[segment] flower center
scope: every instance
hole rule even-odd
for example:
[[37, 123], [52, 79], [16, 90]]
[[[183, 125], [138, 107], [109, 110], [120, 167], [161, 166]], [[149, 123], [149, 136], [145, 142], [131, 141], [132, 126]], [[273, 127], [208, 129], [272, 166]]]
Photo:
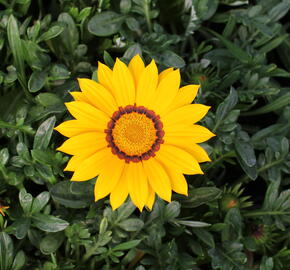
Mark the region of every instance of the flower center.
[[105, 130], [108, 146], [112, 148], [112, 153], [118, 156], [119, 158], [124, 159], [128, 162], [137, 162], [148, 159], [151, 157], [155, 156], [155, 152], [159, 150], [160, 144], [164, 142], [163, 140], [164, 132], [162, 129], [163, 125], [159, 117], [152, 111], [142, 106], [129, 105], [124, 108], [120, 107], [118, 111], [114, 112], [112, 119], [108, 124], [108, 129]]

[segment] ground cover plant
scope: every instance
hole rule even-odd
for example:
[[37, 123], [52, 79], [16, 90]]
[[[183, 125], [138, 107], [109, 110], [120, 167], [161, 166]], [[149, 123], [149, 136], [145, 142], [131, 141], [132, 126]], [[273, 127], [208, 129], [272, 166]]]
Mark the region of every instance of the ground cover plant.
[[[290, 39], [288, 33], [289, 23], [286, 19], [290, 4], [288, 0], [220, 0], [55, 0], [51, 1], [31, 0], [0, 0], [0, 270], [35, 269], [41, 270], [90, 269], [174, 269], [271, 270], [290, 269], [290, 188], [290, 157], [289, 152], [290, 106], [289, 80], [290, 74]], [[64, 104], [73, 100], [70, 93], [80, 90], [77, 78], [88, 78], [98, 81], [98, 60], [112, 69], [117, 57], [127, 65], [136, 54], [141, 55], [147, 66], [154, 58], [160, 72], [171, 67], [181, 70], [181, 85], [201, 84], [194, 103], [212, 106], [207, 115], [198, 123], [212, 131], [216, 136], [201, 144], [211, 158], [211, 162], [201, 163], [202, 175], [187, 175], [188, 196], [173, 193], [170, 204], [157, 197], [151, 210], [145, 207], [142, 212], [129, 200], [113, 211], [109, 197], [94, 202], [94, 187], [96, 179], [80, 182], [70, 181], [73, 173], [64, 171], [70, 156], [56, 150], [66, 139], [53, 129], [63, 122], [72, 119]]]

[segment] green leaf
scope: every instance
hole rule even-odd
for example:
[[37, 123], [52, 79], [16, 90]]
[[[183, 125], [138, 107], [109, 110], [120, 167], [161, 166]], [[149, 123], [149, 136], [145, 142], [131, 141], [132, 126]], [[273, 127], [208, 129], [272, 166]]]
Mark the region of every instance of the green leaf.
[[16, 150], [19, 156], [26, 161], [30, 161], [30, 155], [27, 145], [22, 142], [19, 142], [16, 147]]
[[120, 29], [125, 19], [125, 16], [116, 13], [112, 11], [105, 11], [94, 16], [89, 20], [88, 27], [89, 32], [97, 36], [109, 36], [118, 32]]
[[217, 247], [209, 250], [208, 253], [211, 258], [212, 258], [212, 262], [211, 262], [213, 269], [230, 270], [244, 270], [245, 268], [244, 266], [247, 261], [247, 259], [246, 255], [242, 252], [243, 248], [243, 245], [237, 242], [224, 242], [222, 247]]
[[87, 8], [83, 8], [80, 12], [78, 18], [78, 20], [83, 21], [89, 16], [92, 9], [92, 7], [85, 7]]
[[30, 213], [33, 200], [33, 198], [31, 194], [27, 193], [25, 189], [22, 189], [19, 194], [19, 200], [24, 212], [26, 213]]
[[194, 221], [180, 220], [176, 220], [175, 222], [181, 225], [182, 225], [195, 228], [199, 228], [211, 226], [211, 224], [203, 222], [198, 221]]
[[104, 51], [103, 56], [104, 61], [106, 65], [112, 69], [114, 65], [114, 61], [110, 54], [106, 51]]
[[11, 270], [11, 268], [13, 260], [13, 243], [9, 235], [4, 232], [0, 232], [0, 269], [3, 270]]
[[234, 70], [236, 71], [233, 71], [227, 74], [223, 79], [220, 85], [219, 84], [219, 88], [223, 90], [233, 85], [236, 81], [240, 79], [240, 74], [242, 73], [238, 70]]
[[236, 139], [235, 142], [235, 149], [237, 154], [244, 162], [247, 166], [252, 167], [255, 165], [256, 165], [256, 158], [254, 150], [251, 144], [248, 142], [243, 141]]
[[64, 29], [65, 28], [60, 25], [55, 25], [51, 27], [50, 26], [49, 30], [48, 30], [41, 35], [37, 40], [37, 43], [40, 43], [38, 42], [49, 40], [56, 37], [61, 34], [64, 30]]
[[140, 44], [136, 43], [136, 44], [131, 45], [125, 52], [122, 58], [122, 59], [126, 61], [127, 59], [127, 61], [131, 60], [134, 56], [138, 54], [141, 55], [142, 55], [142, 50]]
[[[51, 188], [50, 192], [53, 199], [54, 200], [59, 203], [67, 207], [71, 208], [75, 208], [77, 209], [86, 207], [93, 202], [93, 193], [92, 195], [93, 188], [92, 184], [93, 184], [91, 181], [78, 183], [67, 181], [63, 181], [56, 184]], [[79, 191], [77, 192], [73, 192], [72, 190], [72, 186], [76, 186], [75, 190]]]
[[201, 205], [217, 199], [221, 196], [222, 192], [221, 190], [215, 187], [203, 187], [199, 188], [195, 188], [189, 192], [189, 196], [186, 198], [182, 197], [181, 199], [182, 207], [189, 208], [193, 208], [197, 207]]
[[241, 157], [240, 155], [237, 155], [237, 160], [238, 158], [239, 163], [244, 171], [250, 179], [254, 180], [258, 177], [258, 173], [256, 163], [255, 165], [250, 167], [250, 166], [247, 165]]
[[131, 6], [131, 0], [121, 0], [120, 3], [120, 9], [121, 13], [126, 14], [130, 12]]
[[290, 8], [290, 3], [287, 1], [280, 1], [280, 3], [274, 6], [273, 7], [269, 12], [269, 15], [271, 19], [272, 22], [277, 21], [279, 20], [287, 14]]
[[236, 20], [235, 16], [231, 15], [228, 18], [227, 22], [223, 31], [222, 36], [227, 37], [225, 38], [229, 38], [232, 34], [233, 30], [234, 31], [236, 24]]
[[135, 247], [142, 241], [140, 240], [134, 240], [130, 241], [123, 243], [120, 244], [115, 246], [115, 247], [112, 248], [113, 251], [121, 250], [125, 250], [134, 248]]
[[242, 114], [246, 116], [258, 115], [268, 113], [282, 108], [290, 104], [290, 92], [289, 92], [285, 94], [276, 99], [277, 100], [272, 101], [268, 104], [256, 110], [244, 113]]
[[103, 217], [100, 223], [99, 229], [99, 233], [100, 235], [104, 234], [107, 230], [108, 226], [108, 219], [105, 217]]
[[15, 257], [12, 265], [11, 270], [19, 270], [23, 269], [24, 266], [26, 262], [26, 259], [25, 254], [22, 250], [18, 252], [17, 253]]
[[197, 237], [198, 238], [203, 242], [210, 247], [214, 248], [215, 246], [214, 238], [213, 238], [212, 234], [207, 231], [208, 230], [197, 228], [195, 228], [192, 230], [193, 232]]
[[196, 12], [199, 19], [203, 20], [207, 20], [213, 16], [217, 9], [219, 2], [218, 0], [195, 0], [197, 1], [193, 1]]
[[207, 29], [207, 31], [208, 31], [218, 38], [227, 48], [232, 55], [236, 58], [243, 63], [250, 63], [252, 60], [251, 56], [237, 45], [229, 40], [225, 38], [221, 35], [213, 31], [214, 30]]
[[67, 13], [61, 13], [58, 17], [58, 22], [60, 22], [63, 24], [64, 28], [59, 37], [62, 43], [62, 44], [68, 53], [73, 54], [76, 48], [79, 43], [79, 33], [75, 23], [72, 17]]
[[251, 137], [251, 141], [254, 143], [258, 142], [268, 137], [268, 136], [277, 134], [281, 132], [287, 128], [288, 127], [283, 124], [278, 123], [278, 124], [271, 125], [265, 128], [260, 130]]
[[138, 231], [142, 229], [144, 225], [144, 222], [142, 220], [135, 218], [131, 218], [124, 220], [119, 223], [118, 225], [124, 230], [129, 232]]
[[64, 239], [64, 234], [61, 232], [57, 232], [59, 233], [51, 233], [47, 235], [41, 240], [40, 245], [40, 250], [43, 254], [48, 255], [54, 252], [56, 252], [62, 243]]
[[126, 24], [131, 31], [135, 32], [139, 32], [141, 31], [140, 28], [140, 22], [133, 17], [127, 17], [126, 20]]
[[[65, 65], [61, 64], [54, 64], [50, 70], [49, 79], [52, 80], [62, 80], [67, 79], [69, 78], [71, 73]], [[73, 81], [72, 83], [74, 83]]]
[[236, 90], [233, 88], [231, 88], [230, 92], [226, 99], [221, 103], [219, 105], [216, 112], [216, 124], [214, 130], [218, 129], [217, 128], [222, 122], [233, 108], [234, 108], [238, 101], [238, 96]]
[[178, 217], [180, 213], [180, 203], [176, 201], [170, 202], [172, 203], [167, 204], [164, 210], [164, 220], [169, 221], [174, 219]]
[[36, 92], [42, 89], [45, 84], [47, 78], [47, 74], [48, 75], [46, 71], [39, 71], [37, 70], [33, 72], [28, 82], [28, 88], [30, 92]]
[[32, 151], [31, 149], [31, 155], [33, 159], [34, 160], [38, 162], [39, 163], [44, 164], [48, 164], [52, 163], [51, 156], [45, 151], [37, 149], [33, 149]]
[[51, 60], [48, 54], [45, 54], [40, 46], [33, 42], [28, 40], [22, 40], [23, 48], [24, 46], [25, 56], [25, 60], [32, 69], [37, 70], [44, 70], [49, 65]]
[[52, 93], [42, 93], [38, 95], [37, 94], [36, 99], [35, 97], [36, 101], [40, 103], [42, 106], [46, 107], [58, 105], [61, 106], [63, 102], [62, 101], [56, 94]]
[[167, 67], [181, 68], [185, 66], [185, 63], [183, 59], [178, 55], [172, 51], [168, 50], [166, 50], [159, 55], [155, 55], [154, 57], [159, 64], [162, 64]]
[[242, 218], [240, 213], [239, 208], [231, 208], [227, 213], [225, 217], [224, 223], [227, 224], [227, 225], [223, 231], [222, 232], [222, 240], [225, 241], [230, 241], [228, 240], [234, 241], [238, 240], [241, 238], [242, 222]]
[[127, 203], [124, 203], [121, 207], [117, 209], [117, 216], [118, 214], [117, 220], [122, 221], [120, 220], [125, 220], [127, 218], [134, 212], [136, 208], [135, 205], [130, 202], [125, 202]]
[[0, 150], [0, 163], [1, 165], [5, 165], [7, 162], [9, 158], [9, 153], [7, 148], [4, 148]]
[[259, 269], [260, 270], [272, 270], [274, 266], [273, 258], [271, 257], [269, 257], [263, 256]]
[[271, 51], [280, 45], [289, 35], [287, 34], [280, 36], [274, 39], [266, 44], [262, 47], [261, 47], [259, 51], [261, 52], [259, 53], [267, 53]]
[[56, 117], [54, 115], [43, 122], [38, 128], [36, 134], [34, 138], [33, 148], [36, 149], [40, 149], [44, 150], [48, 147], [49, 143], [53, 130], [56, 121]]
[[31, 213], [36, 213], [41, 211], [45, 206], [48, 203], [50, 196], [49, 192], [45, 191], [41, 193], [33, 200], [32, 208], [31, 209]]
[[24, 54], [23, 47], [21, 41], [19, 32], [17, 22], [13, 15], [10, 15], [7, 26], [7, 30], [8, 40], [13, 56], [14, 62], [14, 66], [16, 67], [17, 71], [17, 75], [18, 79], [23, 87], [26, 87], [25, 67], [24, 64]]
[[11, 226], [11, 227], [13, 230], [13, 232], [17, 239], [22, 239], [27, 235], [28, 231], [30, 228], [31, 223], [31, 219], [27, 217], [22, 217], [24, 218], [18, 218]]
[[46, 232], [56, 232], [64, 230], [69, 224], [67, 221], [61, 219], [54, 216], [48, 215], [47, 214], [35, 213], [32, 217], [33, 225], [37, 227], [39, 229]]

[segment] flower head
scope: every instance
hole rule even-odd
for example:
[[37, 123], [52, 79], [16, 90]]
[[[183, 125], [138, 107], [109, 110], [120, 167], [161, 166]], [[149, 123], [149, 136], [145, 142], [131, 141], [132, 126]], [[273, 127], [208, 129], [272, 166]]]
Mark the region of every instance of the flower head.
[[0, 214], [3, 216], [5, 216], [5, 210], [10, 208], [9, 207], [9, 206], [0, 205]]
[[133, 203], [141, 210], [146, 206], [151, 209], [155, 199], [155, 193], [164, 200], [171, 202], [172, 190], [178, 193], [187, 195], [188, 190], [184, 174], [203, 174], [198, 162], [210, 161], [206, 151], [198, 145], [215, 135], [207, 129], [195, 123], [204, 117], [210, 107], [200, 104], [191, 104], [197, 93], [199, 85], [190, 85], [180, 88], [180, 75], [179, 70], [167, 69], [159, 74], [154, 59], [149, 65], [145, 66], [140, 56], [136, 55], [130, 62], [128, 66], [117, 58], [113, 70], [100, 63], [98, 67], [98, 83], [88, 79], [78, 79], [82, 92], [71, 92], [75, 100], [66, 104], [69, 111], [76, 119], [67, 121], [59, 125], [56, 130], [70, 138], [57, 149], [72, 156], [65, 170], [74, 172], [71, 181], [84, 181], [97, 177], [94, 193], [96, 201], [110, 194], [110, 202], [114, 210], [126, 200], [129, 194]]

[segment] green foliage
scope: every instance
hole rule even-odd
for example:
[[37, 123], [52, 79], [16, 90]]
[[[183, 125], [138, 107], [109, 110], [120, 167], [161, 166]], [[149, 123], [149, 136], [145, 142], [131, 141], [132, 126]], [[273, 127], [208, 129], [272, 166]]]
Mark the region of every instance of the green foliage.
[[[289, 152], [290, 116], [290, 98], [288, 80], [290, 76], [290, 40], [286, 16], [290, 9], [289, 0], [221, 0], [155, 0], [71, 0], [40, 1], [34, 0], [0, 1], [0, 206], [9, 206], [3, 217], [0, 213], [0, 270], [34, 269], [39, 270], [98, 269], [165, 269], [280, 270], [289, 269], [290, 205], [290, 156]], [[168, 67], [181, 68], [182, 85], [192, 83], [201, 85], [196, 102], [210, 105], [211, 109], [202, 124], [218, 135], [203, 145], [213, 161], [202, 165], [205, 175], [188, 176], [189, 196], [174, 195], [170, 204], [157, 199], [152, 211], [139, 212], [129, 201], [113, 212], [107, 199], [95, 203], [93, 193], [94, 180], [83, 182], [69, 182], [71, 174], [62, 171], [69, 157], [55, 150], [64, 140], [54, 129], [55, 125], [69, 118], [63, 103], [71, 100], [70, 92], [78, 89], [77, 77], [91, 77], [96, 80], [97, 60], [112, 67], [117, 56], [127, 63], [136, 53], [140, 53], [147, 64], [154, 57], [161, 71]]]

